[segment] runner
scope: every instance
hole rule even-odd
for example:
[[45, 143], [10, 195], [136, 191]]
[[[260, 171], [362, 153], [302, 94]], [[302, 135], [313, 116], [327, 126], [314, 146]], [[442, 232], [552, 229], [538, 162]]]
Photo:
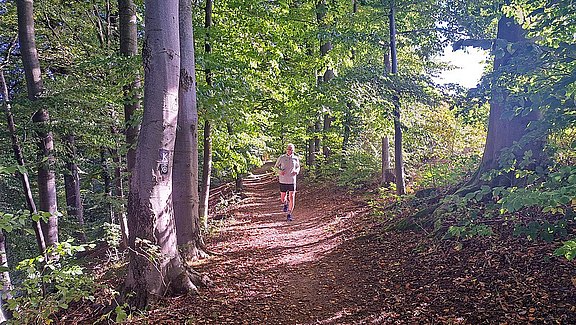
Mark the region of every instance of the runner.
[[286, 153], [280, 156], [277, 160], [275, 166], [279, 171], [280, 198], [283, 206], [283, 211], [288, 213], [287, 216], [287, 221], [293, 221], [293, 211], [295, 204], [296, 180], [300, 170], [300, 164], [299, 159], [295, 154], [295, 146], [291, 143], [286, 146]]

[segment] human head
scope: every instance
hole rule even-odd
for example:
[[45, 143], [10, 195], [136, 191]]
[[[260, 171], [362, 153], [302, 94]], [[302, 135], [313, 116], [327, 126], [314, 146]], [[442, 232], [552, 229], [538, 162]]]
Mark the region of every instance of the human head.
[[291, 154], [294, 153], [295, 149], [295, 148], [294, 144], [290, 143], [286, 146], [286, 152], [287, 154]]

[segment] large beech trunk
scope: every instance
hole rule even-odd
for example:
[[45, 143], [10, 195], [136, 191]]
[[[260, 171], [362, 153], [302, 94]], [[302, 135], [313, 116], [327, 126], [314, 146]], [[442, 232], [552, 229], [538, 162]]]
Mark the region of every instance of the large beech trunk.
[[[41, 220], [41, 226], [46, 246], [55, 245], [58, 241], [57, 195], [56, 188], [56, 178], [54, 168], [55, 161], [53, 152], [54, 146], [52, 133], [50, 130], [50, 120], [48, 110], [41, 108], [33, 115], [32, 120], [35, 124], [36, 132], [38, 139], [38, 178], [39, 210], [47, 212], [51, 214], [47, 222]], [[33, 0], [17, 0], [18, 30], [20, 49], [26, 80], [28, 94], [28, 98], [32, 101], [36, 101], [43, 90], [43, 85], [39, 60], [35, 40], [35, 35], [33, 9]]]
[[[498, 80], [494, 80], [490, 108], [487, 138], [482, 160], [476, 175], [468, 185], [480, 184], [480, 178], [484, 173], [494, 169], [499, 169], [499, 159], [503, 149], [508, 148], [517, 143], [519, 147], [513, 152], [520, 161], [525, 151], [531, 150], [538, 164], [542, 157], [543, 139], [531, 141], [520, 141], [528, 132], [528, 123], [541, 119], [541, 111], [535, 110], [526, 115], [517, 115], [510, 118], [505, 117], [506, 111], [513, 108], [507, 108], [508, 94], [506, 90], [498, 86]], [[504, 16], [499, 19], [497, 38], [511, 44], [522, 42], [526, 42], [524, 29], [512, 19]], [[506, 68], [516, 56], [521, 55], [521, 51], [517, 50], [513, 53], [506, 51], [504, 55], [495, 57], [494, 66], [495, 71]], [[509, 175], [503, 174], [493, 179], [489, 184], [495, 186], [511, 186], [517, 180]]]
[[198, 208], [198, 121], [195, 72], [195, 61], [191, 3], [187, 0], [180, 0], [180, 14], [179, 18], [180, 34], [180, 77], [178, 123], [175, 142], [173, 174], [173, 200], [177, 234], [177, 241], [183, 258], [188, 262], [196, 260], [204, 255], [201, 250], [200, 223]]
[[178, 17], [179, 0], [146, 0], [145, 5], [145, 43], [143, 51], [143, 58], [145, 75], [143, 120], [136, 153], [136, 163], [132, 174], [130, 191], [128, 199], [128, 219], [130, 227], [129, 242], [130, 247], [128, 272], [125, 284], [125, 297], [131, 305], [137, 308], [143, 308], [156, 297], [184, 293], [195, 289], [184, 267], [177, 248], [176, 230], [172, 200], [172, 174], [178, 110], [178, 94], [180, 74], [180, 54]]

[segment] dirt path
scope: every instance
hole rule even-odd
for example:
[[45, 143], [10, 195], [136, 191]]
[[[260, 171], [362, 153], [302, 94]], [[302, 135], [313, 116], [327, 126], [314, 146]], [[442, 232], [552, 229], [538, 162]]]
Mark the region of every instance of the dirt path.
[[[355, 318], [360, 311], [366, 311], [370, 302], [377, 302], [379, 293], [373, 279], [360, 279], [355, 277], [359, 271], [371, 266], [355, 259], [359, 254], [345, 244], [356, 235], [356, 231], [350, 227], [351, 221], [367, 211], [365, 203], [355, 200], [349, 195], [329, 189], [322, 189], [299, 183], [293, 222], [286, 222], [286, 214], [281, 209], [276, 179], [271, 174], [259, 174], [246, 179], [244, 193], [247, 197], [236, 207], [227, 211], [231, 217], [215, 236], [211, 237], [208, 244], [211, 250], [220, 254], [195, 266], [198, 270], [209, 275], [214, 282], [214, 286], [202, 292], [201, 301], [193, 301], [199, 298], [181, 298], [190, 302], [180, 301], [176, 303], [180, 311], [173, 307], [170, 314], [179, 316], [171, 321], [185, 320], [194, 324], [332, 324]], [[204, 309], [191, 311], [188, 303]], [[161, 315], [167, 311], [157, 310]]]
[[166, 301], [164, 307], [155, 308], [144, 318], [151, 324], [165, 323], [184, 324], [484, 324], [569, 324], [576, 320], [576, 300], [570, 278], [576, 276], [573, 265], [542, 260], [541, 254], [549, 252], [549, 247], [528, 244], [520, 249], [508, 247], [505, 241], [497, 248], [490, 241], [470, 243], [462, 250], [428, 239], [420, 233], [406, 232], [382, 232], [367, 216], [368, 209], [365, 203], [344, 192], [303, 183], [299, 185], [294, 221], [288, 223], [279, 202], [276, 180], [270, 174], [259, 174], [245, 181], [246, 198], [227, 212], [229, 216], [215, 235], [208, 238], [209, 248], [219, 254], [194, 266], [214, 281], [214, 287], [202, 289], [199, 297], [182, 297]]

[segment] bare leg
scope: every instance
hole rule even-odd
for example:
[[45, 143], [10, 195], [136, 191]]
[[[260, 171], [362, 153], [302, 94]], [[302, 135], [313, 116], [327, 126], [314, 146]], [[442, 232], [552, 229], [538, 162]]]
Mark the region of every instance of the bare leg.
[[295, 205], [295, 191], [290, 191], [288, 192], [289, 208], [289, 209], [290, 214], [293, 210]]
[[286, 192], [280, 192], [280, 196], [281, 202], [282, 204], [286, 204]]

